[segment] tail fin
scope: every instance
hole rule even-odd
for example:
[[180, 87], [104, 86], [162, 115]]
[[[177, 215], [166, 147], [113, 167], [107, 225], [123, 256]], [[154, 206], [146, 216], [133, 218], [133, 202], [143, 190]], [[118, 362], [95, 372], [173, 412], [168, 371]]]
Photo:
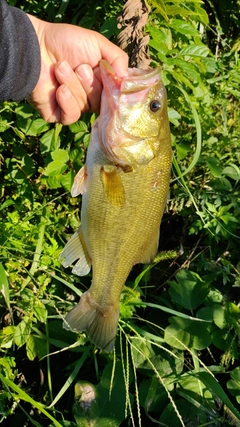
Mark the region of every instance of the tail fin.
[[101, 309], [99, 305], [93, 300], [89, 291], [86, 291], [81, 297], [80, 301], [67, 315], [64, 322], [63, 327], [68, 330], [71, 330], [75, 332], [86, 331], [91, 342], [98, 347], [108, 352], [114, 351], [115, 339], [117, 332], [117, 326], [119, 314], [119, 310], [118, 307], [113, 307]]

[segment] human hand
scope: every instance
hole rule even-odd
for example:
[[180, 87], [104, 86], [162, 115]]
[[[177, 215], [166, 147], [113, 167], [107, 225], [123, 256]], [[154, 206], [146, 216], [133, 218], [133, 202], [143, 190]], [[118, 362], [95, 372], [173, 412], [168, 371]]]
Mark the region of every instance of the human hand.
[[39, 80], [30, 97], [29, 101], [40, 113], [45, 120], [51, 122], [60, 122], [66, 125], [70, 124], [76, 121], [80, 118], [82, 112], [87, 111], [99, 112], [100, 101], [102, 89], [101, 77], [98, 71], [98, 64], [101, 59], [106, 59], [112, 66], [120, 77], [127, 74], [128, 60], [127, 54], [99, 33], [79, 27], [67, 24], [53, 24], [42, 21], [28, 14], [37, 34], [40, 46], [41, 56], [41, 70]]

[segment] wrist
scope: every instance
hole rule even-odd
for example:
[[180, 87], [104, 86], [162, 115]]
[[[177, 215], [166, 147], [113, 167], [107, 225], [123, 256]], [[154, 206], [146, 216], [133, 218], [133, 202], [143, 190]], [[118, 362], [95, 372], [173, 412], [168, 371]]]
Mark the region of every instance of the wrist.
[[39, 45], [40, 47], [43, 41], [43, 37], [45, 30], [45, 29], [48, 24], [48, 23], [35, 17], [35, 16], [28, 14], [27, 15], [31, 22], [36, 33], [38, 39]]

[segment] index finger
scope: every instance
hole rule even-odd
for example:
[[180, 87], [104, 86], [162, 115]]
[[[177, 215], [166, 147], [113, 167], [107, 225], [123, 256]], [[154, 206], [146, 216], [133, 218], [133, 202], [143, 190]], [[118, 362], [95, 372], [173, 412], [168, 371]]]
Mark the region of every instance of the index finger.
[[127, 75], [128, 73], [128, 55], [120, 48], [111, 42], [103, 36], [99, 34], [99, 41], [98, 39], [99, 44], [100, 52], [101, 50], [102, 59], [106, 59], [116, 72], [119, 77], [123, 77]]

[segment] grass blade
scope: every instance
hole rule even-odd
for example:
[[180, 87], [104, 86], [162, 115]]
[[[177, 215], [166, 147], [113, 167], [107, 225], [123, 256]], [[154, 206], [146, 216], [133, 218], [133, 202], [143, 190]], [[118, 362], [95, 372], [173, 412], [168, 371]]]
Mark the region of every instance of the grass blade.
[[9, 388], [13, 390], [17, 393], [16, 398], [27, 402], [37, 409], [52, 421], [56, 427], [62, 427], [62, 424], [61, 424], [45, 409], [43, 405], [36, 401], [32, 398], [24, 391], [17, 385], [9, 379], [4, 377], [1, 373], [0, 375], [0, 381], [4, 384], [6, 388]]
[[85, 350], [82, 356], [75, 366], [75, 367], [71, 374], [59, 392], [55, 398], [52, 402], [51, 405], [48, 406], [48, 408], [52, 408], [58, 401], [63, 395], [73, 382], [77, 375], [80, 369], [85, 361], [92, 346], [88, 346]]
[[[200, 322], [206, 322], [211, 323], [211, 321], [209, 321], [202, 319], [193, 317], [175, 310], [169, 308], [158, 304], [144, 302], [143, 304], [145, 308], [147, 306], [149, 307], [156, 308], [168, 313], [185, 319], [192, 320]], [[135, 303], [134, 305], [136, 306], [139, 305], [141, 306], [142, 304]]]
[[2, 294], [5, 300], [8, 309], [11, 313], [10, 301], [9, 290], [9, 284], [8, 279], [6, 273], [2, 264], [0, 262], [0, 291]]

